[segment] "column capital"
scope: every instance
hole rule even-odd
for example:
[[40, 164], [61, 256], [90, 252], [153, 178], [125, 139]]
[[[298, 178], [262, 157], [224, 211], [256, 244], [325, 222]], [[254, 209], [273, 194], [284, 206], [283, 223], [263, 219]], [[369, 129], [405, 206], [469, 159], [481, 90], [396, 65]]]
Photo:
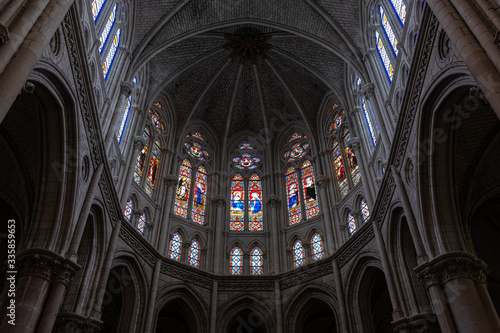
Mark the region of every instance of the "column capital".
[[324, 175], [320, 175], [316, 177], [316, 185], [320, 188], [325, 188], [328, 184], [330, 180], [330, 178]]
[[269, 207], [274, 208], [278, 207], [279, 206], [281, 202], [280, 198], [276, 195], [269, 195], [267, 198], [267, 203]]
[[178, 181], [177, 177], [175, 175], [169, 174], [164, 177], [164, 181], [166, 185], [168, 187], [177, 185], [177, 181]]
[[223, 207], [225, 206], [227, 202], [226, 197], [220, 195], [213, 198], [212, 201], [214, 203], [216, 207]]
[[78, 332], [85, 333], [89, 333], [101, 331], [102, 322], [89, 317], [84, 317], [80, 315], [73, 313], [60, 313], [57, 317], [56, 322], [54, 328], [54, 333]]
[[120, 85], [120, 94], [122, 94], [126, 96], [130, 96], [132, 93], [133, 88], [133, 84], [129, 82], [126, 81], [122, 81]]
[[367, 49], [365, 53], [363, 55], [363, 61], [367, 61], [370, 56], [375, 52], [375, 48], [370, 48], [368, 49]]
[[426, 287], [436, 283], [445, 284], [454, 279], [461, 278], [471, 279], [476, 283], [486, 283], [487, 271], [486, 265], [482, 260], [478, 259], [471, 255], [466, 253], [451, 252], [440, 256], [427, 263], [422, 264], [415, 269], [419, 278]]
[[49, 281], [51, 278], [57, 281], [61, 281], [67, 285], [80, 267], [77, 263], [63, 257], [51, 251], [43, 249], [28, 249], [30, 250], [22, 251], [18, 254], [17, 259], [19, 266], [20, 275], [28, 275], [37, 276]]
[[10, 39], [10, 36], [9, 31], [7, 27], [1, 23], [0, 24], [0, 45], [6, 44]]
[[366, 97], [364, 98], [370, 99], [374, 94], [375, 89], [375, 85], [372, 83], [365, 83], [361, 88], [361, 93]]
[[134, 148], [139, 149], [141, 149], [146, 143], [143, 137], [141, 136], [136, 136], [134, 139]]

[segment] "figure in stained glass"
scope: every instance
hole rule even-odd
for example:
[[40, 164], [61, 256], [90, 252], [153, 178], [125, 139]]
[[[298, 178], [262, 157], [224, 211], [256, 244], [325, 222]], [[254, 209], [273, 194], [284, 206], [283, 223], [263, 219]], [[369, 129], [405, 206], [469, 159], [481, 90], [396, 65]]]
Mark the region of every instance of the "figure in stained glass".
[[249, 184], [248, 189], [250, 194], [249, 199], [249, 231], [258, 231], [263, 230], [263, 222], [262, 199], [262, 184], [260, 178], [257, 173], [253, 173], [249, 179]]
[[244, 216], [245, 204], [244, 200], [245, 196], [245, 191], [244, 180], [240, 173], [236, 173], [233, 177], [231, 184], [231, 196], [230, 219], [230, 230], [237, 230], [239, 231], [244, 230]]
[[187, 159], [182, 162], [180, 168], [178, 185], [176, 193], [176, 197], [174, 211], [176, 215], [181, 216], [185, 218], [187, 217], [188, 209], [188, 201], [189, 193], [191, 178], [191, 171], [192, 173], [191, 165]]

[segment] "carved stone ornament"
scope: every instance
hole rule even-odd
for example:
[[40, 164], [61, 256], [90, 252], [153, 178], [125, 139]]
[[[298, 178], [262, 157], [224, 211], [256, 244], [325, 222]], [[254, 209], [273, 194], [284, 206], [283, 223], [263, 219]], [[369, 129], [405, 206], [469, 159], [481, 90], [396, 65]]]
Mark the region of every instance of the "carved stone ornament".
[[375, 89], [375, 85], [372, 83], [367, 83], [363, 85], [361, 89], [362, 93], [365, 97], [365, 98], [370, 99], [374, 94]]
[[168, 187], [172, 186], [176, 186], [178, 182], [177, 177], [174, 175], [166, 175], [164, 179], [165, 183], [167, 186]]
[[10, 37], [10, 35], [8, 29], [5, 25], [1, 24], [0, 25], [0, 45], [5, 44], [9, 41]]
[[279, 197], [275, 195], [269, 195], [267, 199], [267, 205], [271, 208], [275, 208], [279, 207], [281, 201]]
[[19, 267], [19, 276], [37, 276], [49, 281], [52, 279], [56, 281], [61, 281], [67, 285], [76, 272], [80, 267], [78, 264], [64, 258], [53, 252], [43, 249], [30, 249], [30, 250], [19, 252], [17, 259]]
[[55, 333], [69, 333], [67, 332], [76, 333], [88, 333], [97, 332], [101, 331], [102, 322], [94, 319], [81, 316], [77, 314], [71, 313], [62, 313], [58, 315], [55, 323], [53, 331]]
[[316, 185], [320, 188], [326, 188], [326, 187], [328, 184], [330, 179], [326, 176], [325, 175], [321, 175], [316, 178]]
[[131, 95], [132, 93], [133, 87], [132, 83], [123, 81], [120, 85], [120, 93], [126, 96], [127, 97]]
[[212, 201], [215, 205], [215, 206], [220, 208], [225, 207], [226, 203], [227, 202], [225, 197], [223, 196], [217, 196], [213, 198]]
[[422, 265], [416, 268], [417, 275], [423, 284], [427, 287], [433, 284], [445, 284], [455, 279], [463, 278], [472, 280], [476, 283], [486, 283], [487, 271], [486, 265], [483, 261], [465, 253], [449, 253], [434, 259], [430, 262]]

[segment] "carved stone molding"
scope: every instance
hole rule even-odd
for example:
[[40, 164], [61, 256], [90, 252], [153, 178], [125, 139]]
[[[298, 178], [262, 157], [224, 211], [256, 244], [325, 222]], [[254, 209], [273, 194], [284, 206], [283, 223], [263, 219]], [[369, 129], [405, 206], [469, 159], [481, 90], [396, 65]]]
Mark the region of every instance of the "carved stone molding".
[[327, 176], [323, 175], [321, 175], [316, 178], [316, 185], [320, 188], [326, 188], [330, 180]]
[[267, 197], [267, 205], [271, 208], [276, 208], [280, 206], [281, 201], [279, 197], [275, 195], [271, 195]]
[[0, 45], [6, 44], [10, 39], [10, 35], [7, 27], [4, 25], [0, 23]]
[[429, 332], [427, 333], [441, 332], [437, 319], [435, 315], [430, 313], [426, 313], [413, 316], [409, 318], [404, 318], [398, 321], [392, 322], [393, 331], [399, 333], [414, 333]]
[[248, 283], [242, 282], [219, 282], [218, 287], [218, 291], [274, 291], [275, 286], [274, 282], [246, 282]]
[[120, 85], [120, 94], [122, 94], [126, 96], [130, 96], [132, 93], [133, 87], [132, 83], [123, 81]]
[[221, 208], [226, 206], [227, 202], [226, 198], [223, 196], [217, 196], [213, 198], [212, 201], [216, 207], [217, 207]]
[[433, 284], [445, 284], [455, 279], [462, 278], [473, 280], [476, 283], [486, 283], [487, 271], [486, 265], [483, 261], [465, 253], [449, 253], [433, 259], [430, 263], [425, 263], [415, 269], [417, 271], [417, 275], [423, 284], [427, 287]]
[[82, 333], [88, 333], [97, 332], [101, 331], [102, 322], [88, 317], [84, 317], [80, 315], [72, 313], [60, 313], [57, 318], [54, 327], [53, 332], [58, 333], [65, 333], [69, 332]]
[[178, 180], [176, 176], [174, 175], [168, 175], [164, 177], [165, 185], [166, 183], [167, 187], [174, 186], [176, 186], [178, 182]]
[[204, 277], [200, 272], [196, 272], [194, 268], [186, 267], [178, 265], [174, 265], [167, 261], [162, 261], [162, 263], [160, 271], [161, 273], [195, 285], [197, 285], [206, 289], [211, 289], [213, 282], [211, 278]]
[[68, 285], [72, 278], [76, 273], [80, 267], [78, 264], [55, 253], [44, 249], [32, 249], [20, 252], [17, 257], [20, 276], [37, 276], [49, 281], [53, 280], [62, 282], [67, 285]]
[[136, 136], [134, 139], [134, 148], [138, 150], [144, 147], [145, 143], [146, 143], [143, 137], [141, 136]]
[[295, 271], [295, 272], [287, 274], [280, 280], [280, 285], [282, 289], [284, 289], [307, 282], [308, 281], [316, 279], [326, 275], [333, 274], [333, 267], [329, 259], [324, 263], [323, 263], [318, 267], [305, 267], [304, 270]]
[[369, 99], [374, 95], [375, 89], [375, 85], [372, 83], [367, 83], [362, 86], [361, 91], [365, 98]]

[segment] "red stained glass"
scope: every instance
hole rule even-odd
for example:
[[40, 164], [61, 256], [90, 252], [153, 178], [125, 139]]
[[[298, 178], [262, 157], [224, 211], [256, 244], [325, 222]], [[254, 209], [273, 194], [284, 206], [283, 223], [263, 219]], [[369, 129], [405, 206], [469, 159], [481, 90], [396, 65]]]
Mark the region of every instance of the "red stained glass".
[[231, 184], [231, 196], [230, 219], [230, 230], [240, 231], [244, 230], [245, 194], [244, 180], [240, 173], [234, 174]]
[[154, 145], [153, 147], [152, 154], [149, 166], [148, 176], [146, 180], [145, 186], [145, 190], [147, 194], [151, 197], [152, 197], [155, 184], [159, 167], [160, 157], [161, 146], [159, 140], [156, 140]]
[[205, 208], [206, 194], [207, 178], [207, 174], [206, 169], [201, 165], [196, 173], [195, 182], [193, 205], [192, 210], [192, 217], [193, 221], [203, 225], [204, 222]]
[[188, 200], [191, 180], [191, 176], [192, 170], [191, 165], [188, 160], [184, 160], [181, 165], [180, 168], [178, 185], [177, 189], [176, 196], [174, 211], [176, 215], [186, 218], [188, 210]]
[[344, 142], [346, 157], [348, 161], [349, 169], [351, 176], [352, 181], [355, 186], [359, 183], [361, 177], [358, 164], [357, 162], [357, 158], [353, 151], [348, 147], [348, 143], [350, 142], [351, 138], [351, 136], [349, 131], [346, 127], [346, 129], [344, 129], [344, 134], [343, 138]]
[[293, 167], [290, 167], [287, 172], [286, 177], [286, 184], [288, 204], [288, 208], [289, 224], [294, 224], [300, 222], [301, 218], [301, 212], [299, 194], [299, 185], [297, 175]]
[[251, 175], [249, 182], [249, 231], [259, 231], [263, 230], [262, 191], [262, 186], [260, 178], [257, 173]]
[[145, 142], [145, 144], [141, 151], [139, 153], [134, 171], [134, 179], [137, 184], [140, 184], [143, 172], [146, 166], [146, 161], [148, 153], [150, 138], [150, 133], [148, 128], [146, 127], [143, 132], [143, 136], [142, 136]]
[[336, 176], [336, 178], [339, 186], [340, 192], [342, 197], [346, 195], [349, 189], [349, 184], [348, 186], [346, 174], [342, 158], [340, 147], [338, 143], [339, 142], [334, 142], [333, 149], [333, 154]]
[[306, 217], [308, 219], [315, 216], [319, 215], [319, 206], [316, 192], [315, 188], [315, 184], [314, 173], [312, 165], [307, 159], [302, 166], [302, 178], [304, 194]]

